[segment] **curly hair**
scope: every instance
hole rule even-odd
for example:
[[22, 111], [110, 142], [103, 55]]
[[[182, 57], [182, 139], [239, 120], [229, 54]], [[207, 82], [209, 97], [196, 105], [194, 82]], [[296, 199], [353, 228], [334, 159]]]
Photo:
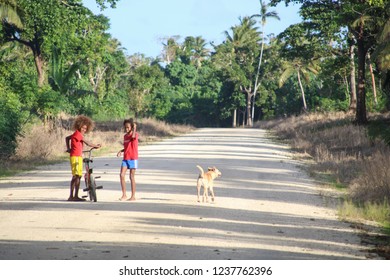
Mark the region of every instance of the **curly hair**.
[[123, 123], [123, 126], [125, 126], [128, 122], [131, 126], [132, 129], [134, 125], [134, 121], [133, 118], [129, 118], [131, 119], [125, 119]]
[[87, 133], [93, 130], [94, 126], [94, 122], [88, 117], [83, 115], [80, 115], [74, 120], [73, 127], [74, 130], [80, 130], [82, 126], [86, 125], [87, 126], [87, 130], [86, 133]]

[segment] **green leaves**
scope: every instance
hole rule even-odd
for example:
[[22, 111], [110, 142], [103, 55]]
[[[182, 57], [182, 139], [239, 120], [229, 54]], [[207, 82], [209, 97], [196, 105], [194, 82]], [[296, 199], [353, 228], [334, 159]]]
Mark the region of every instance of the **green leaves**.
[[8, 158], [13, 154], [16, 148], [17, 144], [17, 137], [20, 133], [21, 103], [17, 95], [8, 89], [4, 87], [2, 83], [0, 82], [0, 142], [0, 159]]
[[16, 0], [5, 0], [1, 1], [0, 2], [0, 19], [7, 22], [8, 24], [13, 25], [18, 28], [23, 28], [23, 24], [19, 15], [18, 7], [16, 3]]
[[71, 87], [71, 80], [80, 66], [78, 62], [69, 65], [66, 69], [63, 60], [57, 49], [53, 47], [51, 60], [50, 62], [49, 83], [53, 90], [57, 91], [63, 95], [67, 94]]

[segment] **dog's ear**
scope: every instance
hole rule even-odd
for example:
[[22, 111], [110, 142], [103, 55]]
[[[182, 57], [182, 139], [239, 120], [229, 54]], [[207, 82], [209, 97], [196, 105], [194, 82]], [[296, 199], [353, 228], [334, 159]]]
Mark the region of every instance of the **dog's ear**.
[[214, 168], [210, 167], [208, 167], [208, 171], [214, 171]]

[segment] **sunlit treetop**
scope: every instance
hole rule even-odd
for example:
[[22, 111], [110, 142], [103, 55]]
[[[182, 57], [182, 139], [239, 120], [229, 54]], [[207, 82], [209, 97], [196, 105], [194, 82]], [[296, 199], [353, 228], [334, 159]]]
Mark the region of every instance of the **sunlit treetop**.
[[368, 0], [368, 2], [370, 5], [384, 7], [385, 1], [386, 0]]
[[116, 7], [116, 3], [120, 1], [121, 0], [96, 0], [96, 3], [100, 6], [101, 10], [105, 10], [103, 9], [107, 8], [106, 3], [111, 5], [110, 6], [111, 8], [115, 8]]

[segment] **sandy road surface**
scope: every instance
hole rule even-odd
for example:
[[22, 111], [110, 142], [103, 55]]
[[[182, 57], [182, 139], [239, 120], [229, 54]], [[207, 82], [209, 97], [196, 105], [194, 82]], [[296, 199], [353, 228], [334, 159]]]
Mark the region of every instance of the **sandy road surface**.
[[[98, 191], [98, 202], [66, 202], [69, 190], [70, 171], [68, 163], [59, 164], [26, 173], [21, 176], [0, 180], [0, 259], [110, 259], [114, 260], [133, 259], [164, 260], [175, 259], [269, 259], [273, 260], [292, 259], [366, 259], [368, 247], [361, 245], [357, 233], [346, 223], [338, 221], [332, 203], [319, 195], [320, 190], [291, 157], [287, 147], [265, 139], [265, 131], [254, 129], [200, 129], [187, 135], [140, 147], [140, 168], [137, 172], [137, 202], [120, 202], [119, 169], [120, 160], [114, 156], [94, 158], [95, 172], [104, 188]], [[222, 171], [222, 177], [215, 181], [216, 203], [196, 203], [196, 179], [198, 174], [197, 163], [204, 168], [215, 165]]]

